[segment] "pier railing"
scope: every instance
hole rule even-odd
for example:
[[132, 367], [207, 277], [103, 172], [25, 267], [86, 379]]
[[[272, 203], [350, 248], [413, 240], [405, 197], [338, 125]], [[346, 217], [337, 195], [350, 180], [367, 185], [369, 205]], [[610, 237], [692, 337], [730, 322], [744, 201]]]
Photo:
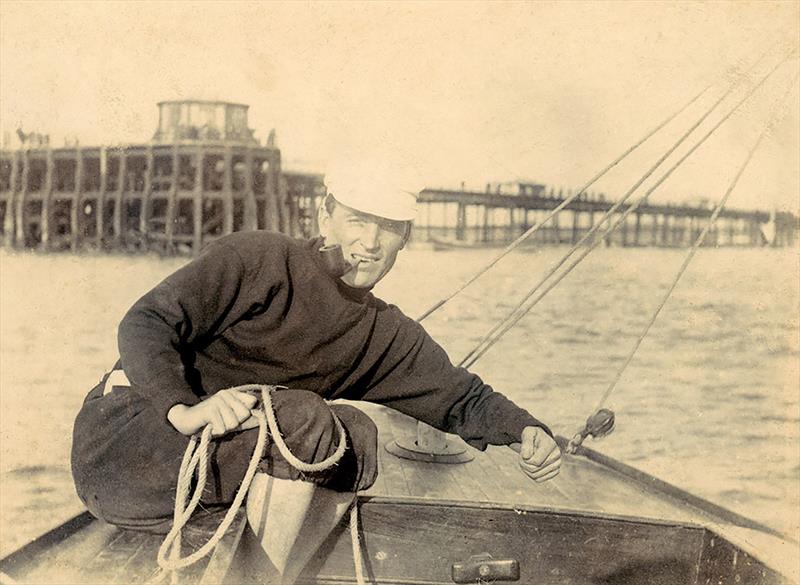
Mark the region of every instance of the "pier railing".
[[[460, 190], [426, 189], [420, 194], [418, 218], [414, 228], [414, 241], [430, 241], [446, 246], [489, 246], [510, 243], [529, 228], [544, 219], [547, 213], [562, 203], [566, 198], [552, 194], [514, 195]], [[690, 245], [702, 230], [713, 210], [708, 205], [644, 204], [634, 211], [616, 232], [606, 237], [607, 245], [677, 247]], [[790, 213], [731, 209], [725, 209], [709, 235], [706, 246], [795, 246], [800, 225], [797, 216]], [[566, 244], [575, 243], [593, 227], [615, 202], [600, 197], [583, 195], [568, 205], [532, 236], [530, 245]], [[624, 203], [615, 214], [621, 216], [630, 206]]]

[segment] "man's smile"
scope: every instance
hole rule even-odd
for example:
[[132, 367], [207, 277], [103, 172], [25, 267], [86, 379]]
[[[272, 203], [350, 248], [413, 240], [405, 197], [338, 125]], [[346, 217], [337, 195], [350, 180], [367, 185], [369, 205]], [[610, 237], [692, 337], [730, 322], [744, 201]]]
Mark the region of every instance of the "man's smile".
[[351, 253], [350, 255], [353, 260], [354, 264], [363, 263], [372, 263], [376, 262], [380, 260], [380, 256], [364, 254], [356, 253]]

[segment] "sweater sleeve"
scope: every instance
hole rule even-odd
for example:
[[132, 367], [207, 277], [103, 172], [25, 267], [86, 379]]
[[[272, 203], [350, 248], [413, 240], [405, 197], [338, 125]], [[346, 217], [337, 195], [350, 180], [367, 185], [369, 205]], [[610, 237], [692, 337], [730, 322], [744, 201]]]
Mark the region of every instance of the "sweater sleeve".
[[528, 426], [539, 427], [552, 436], [550, 429], [543, 423], [483, 382], [480, 377], [463, 368], [455, 367], [445, 352], [425, 331], [419, 324], [402, 315], [395, 307], [388, 309], [400, 315], [399, 324], [390, 344], [374, 368], [373, 375], [361, 399], [386, 405], [441, 430], [457, 434], [473, 447], [484, 451], [487, 445], [506, 445], [520, 441], [523, 429]]
[[179, 403], [190, 405], [199, 403], [198, 384], [192, 384], [190, 370], [195, 348], [203, 344], [247, 314], [252, 304], [252, 295], [245, 294], [253, 277], [248, 275], [241, 257], [233, 247], [218, 242], [211, 245], [197, 258], [168, 277], [135, 303], [121, 321], [118, 331], [118, 344], [122, 367], [131, 383], [165, 416], [171, 407]]

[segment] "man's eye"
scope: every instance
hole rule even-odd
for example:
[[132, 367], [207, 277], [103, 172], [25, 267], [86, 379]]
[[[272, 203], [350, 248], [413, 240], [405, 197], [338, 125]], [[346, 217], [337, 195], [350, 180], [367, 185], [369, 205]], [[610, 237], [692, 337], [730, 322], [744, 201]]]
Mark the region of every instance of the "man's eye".
[[405, 222], [386, 221], [381, 223], [381, 230], [396, 233], [404, 233], [405, 229]]
[[386, 230], [396, 232], [404, 231], [406, 225], [402, 222], [387, 221], [382, 227]]
[[358, 218], [352, 218], [348, 219], [348, 221], [349, 224], [354, 224], [359, 225], [363, 224], [363, 220], [362, 220]]

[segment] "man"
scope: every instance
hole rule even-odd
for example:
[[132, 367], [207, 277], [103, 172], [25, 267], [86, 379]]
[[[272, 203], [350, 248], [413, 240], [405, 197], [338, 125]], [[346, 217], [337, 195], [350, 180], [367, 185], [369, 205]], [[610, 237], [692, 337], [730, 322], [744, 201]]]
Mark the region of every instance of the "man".
[[[360, 165], [347, 174], [327, 178], [330, 193], [319, 211], [320, 238], [302, 242], [269, 232], [239, 232], [209, 245], [198, 258], [164, 280], [129, 309], [119, 327], [120, 362], [88, 396], [75, 425], [72, 462], [77, 491], [91, 512], [112, 523], [142, 530], [166, 531], [170, 525], [177, 473], [189, 436], [211, 424], [214, 437], [208, 482], [202, 501], [205, 505], [230, 503], [243, 476], [256, 439], [251, 412], [256, 398], [230, 388], [249, 383], [284, 385], [272, 397], [276, 418], [289, 450], [304, 462], [320, 462], [331, 456], [339, 445], [337, 419], [345, 430], [347, 447], [340, 463], [324, 472], [303, 474], [288, 464], [270, 440], [248, 494], [247, 517], [274, 570], [286, 584], [293, 581], [353, 501], [355, 491], [368, 488], [377, 476], [377, 435], [373, 421], [353, 406], [325, 402], [339, 398], [371, 401], [389, 406], [438, 428], [456, 433], [475, 448], [520, 443], [520, 468], [533, 479], [542, 482], [558, 474], [561, 454], [546, 427], [472, 374], [452, 365], [444, 351], [413, 321], [369, 292], [389, 271], [408, 239], [417, 195]], [[329, 262], [329, 252], [341, 249], [340, 262]]]

